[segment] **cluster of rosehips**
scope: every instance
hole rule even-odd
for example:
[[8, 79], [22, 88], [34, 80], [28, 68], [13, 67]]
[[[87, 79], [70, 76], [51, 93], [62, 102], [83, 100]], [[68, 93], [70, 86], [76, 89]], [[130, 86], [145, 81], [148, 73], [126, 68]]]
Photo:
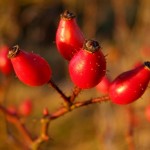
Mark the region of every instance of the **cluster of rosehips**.
[[[74, 14], [68, 11], [64, 11], [61, 17], [56, 34], [56, 45], [58, 50], [62, 56], [68, 61], [70, 78], [74, 84], [78, 87], [82, 89], [87, 89], [95, 87], [102, 83], [100, 82], [106, 80], [106, 60], [101, 48], [98, 42], [94, 40], [88, 40], [85, 38], [76, 21], [76, 18]], [[127, 104], [132, 102], [140, 98], [148, 86], [150, 79], [150, 61], [147, 61], [133, 69], [128, 71], [121, 74], [115, 79], [111, 82], [106, 82], [108, 83], [106, 87], [107, 92], [110, 98], [114, 103], [119, 104]], [[9, 50], [8, 57], [10, 59], [17, 77], [24, 83], [30, 86], [40, 86], [47, 83], [51, 80], [52, 72], [51, 68], [46, 60], [40, 56], [32, 52], [27, 52], [19, 48], [19, 46], [15, 46]], [[7, 74], [7, 70], [9, 70], [9, 66], [7, 69], [3, 69], [1, 64], [1, 70], [4, 70]]]

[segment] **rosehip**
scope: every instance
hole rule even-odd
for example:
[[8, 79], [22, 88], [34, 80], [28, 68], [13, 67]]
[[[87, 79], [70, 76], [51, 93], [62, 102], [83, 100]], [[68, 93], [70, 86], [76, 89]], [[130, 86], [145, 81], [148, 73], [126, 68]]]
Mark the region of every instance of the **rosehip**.
[[78, 53], [76, 53], [69, 63], [69, 70], [70, 76], [74, 84], [83, 89], [91, 88], [97, 85], [102, 79], [105, 74], [106, 70], [106, 64], [105, 57], [102, 52], [98, 42], [93, 40], [86, 40], [83, 47]]
[[19, 105], [19, 113], [24, 116], [29, 116], [31, 114], [33, 107], [32, 101], [29, 99], [25, 100]]
[[108, 93], [111, 82], [107, 76], [104, 76], [97, 86], [96, 87], [97, 91], [98, 91], [105, 94]]
[[24, 83], [31, 86], [38, 86], [42, 85], [46, 83], [50, 80], [51, 76], [51, 69], [48, 63], [45, 59], [40, 56], [36, 54], [24, 51], [19, 49], [19, 46], [15, 46], [11, 49], [10, 50], [8, 56], [11, 60], [12, 64], [14, 68], [14, 70], [18, 78]]
[[82, 48], [84, 41], [84, 37], [76, 21], [75, 15], [72, 13], [66, 10], [62, 15], [61, 13], [61, 18], [57, 29], [56, 36], [56, 44], [57, 48], [60, 53], [65, 59], [70, 60], [77, 51], [79, 51], [80, 48]]
[[111, 101], [117, 104], [128, 104], [135, 101], [136, 100], [142, 96], [148, 86], [148, 84], [150, 80], [150, 62], [146, 62], [142, 65], [138, 66], [138, 67], [128, 71], [121, 74], [114, 80], [110, 86], [109, 90], [109, 94]]
[[13, 69], [10, 59], [9, 60], [7, 56], [9, 49], [7, 46], [2, 46], [0, 49], [0, 71], [5, 75], [10, 75], [8, 74], [12, 73]]

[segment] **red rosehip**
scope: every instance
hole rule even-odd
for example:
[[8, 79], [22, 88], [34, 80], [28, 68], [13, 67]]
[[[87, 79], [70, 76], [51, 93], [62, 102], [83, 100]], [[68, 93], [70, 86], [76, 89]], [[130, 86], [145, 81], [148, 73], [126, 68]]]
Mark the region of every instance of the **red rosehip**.
[[19, 113], [24, 116], [29, 116], [31, 114], [33, 107], [32, 101], [29, 99], [27, 99], [23, 101], [19, 106]]
[[10, 59], [9, 60], [7, 56], [8, 54], [9, 48], [6, 46], [2, 46], [0, 49], [0, 70], [4, 75], [8, 75], [13, 72], [13, 69]]
[[57, 29], [56, 36], [56, 44], [57, 48], [60, 53], [65, 59], [69, 60], [73, 57], [76, 52], [80, 50], [80, 48], [82, 48], [84, 41], [84, 37], [76, 21], [76, 18], [74, 14], [68, 11], [64, 11], [64, 12], [65, 13], [61, 14], [61, 18]]
[[148, 84], [150, 80], [150, 62], [146, 62], [142, 65], [138, 66], [138, 67], [128, 71], [121, 74], [114, 80], [110, 86], [109, 90], [109, 94], [111, 101], [117, 104], [122, 104], [122, 105], [131, 103], [132, 102], [133, 102], [142, 96], [148, 86]]
[[50, 67], [48, 63], [45, 59], [40, 56], [36, 54], [24, 51], [19, 49], [19, 46], [15, 46], [11, 49], [10, 50], [8, 56], [11, 60], [12, 64], [14, 68], [14, 70], [18, 78], [24, 83], [30, 86], [38, 86], [42, 85], [46, 83], [50, 80], [52, 72]]
[[98, 42], [96, 41], [91, 40], [87, 40], [84, 45], [82, 49], [72, 58], [69, 64], [69, 70], [70, 76], [74, 84], [83, 89], [91, 88], [97, 85], [102, 79], [105, 74], [106, 70], [106, 64], [105, 57], [102, 52]]
[[96, 87], [97, 91], [105, 94], [108, 93], [110, 85], [111, 85], [111, 82], [107, 76], [104, 76], [97, 86]]

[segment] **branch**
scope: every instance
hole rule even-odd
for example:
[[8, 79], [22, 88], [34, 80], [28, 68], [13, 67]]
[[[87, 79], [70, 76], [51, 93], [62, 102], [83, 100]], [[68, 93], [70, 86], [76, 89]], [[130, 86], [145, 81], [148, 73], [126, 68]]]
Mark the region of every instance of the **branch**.
[[48, 132], [50, 120], [49, 119], [47, 116], [44, 116], [41, 120], [41, 129], [39, 137], [34, 141], [33, 142], [31, 148], [32, 146], [32, 150], [37, 150], [39, 147], [42, 142], [43, 144], [43, 142], [48, 140], [49, 138]]
[[65, 107], [62, 107], [58, 110], [49, 116], [49, 119], [52, 120], [56, 119], [75, 109], [78, 108], [92, 104], [98, 103], [105, 102], [110, 100], [109, 96], [105, 95], [107, 96], [97, 97], [99, 98], [94, 98], [81, 102], [76, 102], [73, 104], [71, 105], [69, 109]]
[[73, 103], [75, 99], [81, 91], [82, 89], [76, 86], [75, 86], [73, 90], [72, 95], [70, 97], [70, 102], [72, 102]]
[[39, 148], [40, 144], [49, 139], [48, 130], [50, 121], [58, 118], [64, 115], [77, 108], [89, 105], [89, 104], [93, 104], [98, 103], [109, 101], [109, 97], [107, 96], [105, 96], [101, 97], [95, 98], [85, 101], [81, 102], [77, 102], [71, 105], [69, 108], [64, 106], [60, 108], [55, 112], [53, 114], [49, 114], [47, 109], [44, 109], [44, 113], [43, 113], [44, 115], [42, 119], [41, 120], [41, 125], [42, 123], [41, 130], [40, 134], [35, 141], [33, 141], [32, 146], [31, 145], [32, 149], [33, 150], [37, 150]]
[[61, 96], [66, 104], [71, 105], [72, 104], [69, 99], [62, 91], [51, 79], [47, 84], [53, 87]]
[[[39, 148], [40, 144], [49, 139], [48, 131], [49, 127], [49, 125], [50, 121], [58, 118], [64, 115], [77, 108], [78, 108], [92, 104], [104, 102], [109, 101], [109, 96], [106, 95], [106, 96], [95, 98], [90, 99], [85, 101], [80, 102], [76, 102], [71, 105], [68, 105], [69, 107], [64, 106], [60, 108], [55, 112], [51, 114], [48, 113], [48, 110], [45, 110], [43, 114], [44, 115], [42, 119], [41, 120], [41, 131], [39, 136], [34, 140], [32, 140], [31, 136], [27, 130], [24, 125], [21, 121], [19, 116], [17, 114], [13, 114], [7, 110], [7, 109], [0, 105], [0, 111], [4, 113], [6, 115], [6, 119], [10, 122], [13, 123], [20, 132], [26, 141], [28, 147], [32, 148], [32, 150], [37, 150]], [[78, 94], [74, 94], [73, 98], [74, 97], [75, 98]], [[79, 93], [79, 88], [77, 93]]]
[[6, 119], [10, 122], [16, 126], [16, 127], [20, 132], [24, 138], [28, 147], [30, 144], [31, 146], [32, 140], [31, 136], [28, 131], [24, 125], [21, 121], [19, 116], [17, 114], [13, 114], [10, 112], [4, 107], [0, 105], [0, 110], [5, 116], [6, 114]]

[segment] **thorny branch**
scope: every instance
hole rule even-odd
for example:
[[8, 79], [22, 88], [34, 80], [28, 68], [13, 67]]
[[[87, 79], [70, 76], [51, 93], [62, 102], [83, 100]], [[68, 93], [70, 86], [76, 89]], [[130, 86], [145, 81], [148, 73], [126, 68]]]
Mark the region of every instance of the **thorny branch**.
[[55, 112], [46, 116], [44, 116], [41, 120], [41, 131], [39, 136], [34, 140], [32, 138], [25, 126], [21, 123], [20, 118], [17, 114], [13, 114], [8, 111], [7, 109], [2, 106], [0, 106], [0, 111], [4, 113], [7, 117], [7, 119], [8, 121], [16, 126], [24, 138], [27, 142], [27, 144], [31, 146], [32, 148], [32, 150], [37, 150], [39, 146], [42, 142], [47, 141], [49, 138], [48, 132], [49, 124], [51, 120], [54, 120], [64, 115], [77, 108], [78, 108], [89, 105], [91, 104], [104, 102], [109, 101], [109, 97], [108, 96], [105, 96], [101, 97], [95, 98], [80, 102], [76, 102], [70, 106], [70, 109], [67, 108], [69, 107], [64, 107], [66, 106], [60, 108]]

